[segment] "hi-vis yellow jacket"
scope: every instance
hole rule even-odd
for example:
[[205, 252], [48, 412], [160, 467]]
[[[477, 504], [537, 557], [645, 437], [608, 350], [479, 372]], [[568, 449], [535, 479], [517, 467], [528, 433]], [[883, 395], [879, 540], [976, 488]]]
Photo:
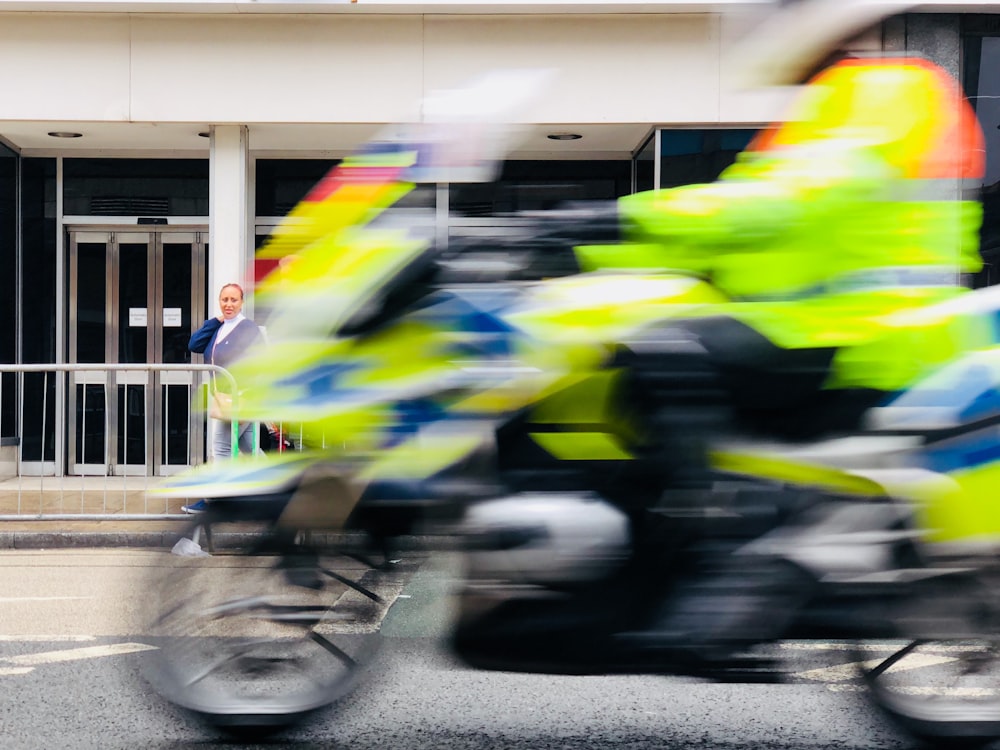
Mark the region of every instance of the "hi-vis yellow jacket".
[[[938, 66], [918, 58], [844, 60], [821, 73], [808, 84], [784, 123], [763, 131], [717, 182], [635, 194], [619, 201], [627, 238], [646, 247], [646, 253], [665, 267], [686, 267], [709, 276], [716, 287], [739, 303], [726, 312], [742, 318], [780, 345], [789, 347], [865, 345], [885, 334], [885, 314], [933, 302], [961, 292], [960, 274], [980, 268], [977, 233], [981, 222], [981, 203], [963, 196], [970, 181], [978, 187], [984, 171], [984, 140], [973, 111], [952, 78]], [[899, 386], [913, 374], [900, 373], [873, 384], [864, 373], [840, 373], [844, 384]], [[890, 364], [865, 360], [864, 367]]]

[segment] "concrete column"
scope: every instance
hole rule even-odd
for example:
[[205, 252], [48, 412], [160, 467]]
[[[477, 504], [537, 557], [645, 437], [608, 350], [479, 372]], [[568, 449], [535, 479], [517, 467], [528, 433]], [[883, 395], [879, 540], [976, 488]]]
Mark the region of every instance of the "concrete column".
[[[917, 53], [937, 64], [950, 74], [960, 84], [962, 46], [961, 31], [961, 17], [957, 14], [906, 14], [905, 19], [905, 48], [908, 53]], [[954, 200], [960, 200], [964, 196], [962, 183], [956, 181]], [[970, 283], [970, 279], [964, 278], [960, 273], [958, 283]]]
[[959, 14], [908, 14], [906, 18], [905, 36], [906, 50], [920, 53], [949, 72], [958, 81], [960, 76], [961, 44], [961, 23]]
[[[248, 128], [243, 125], [213, 125], [211, 129], [210, 148], [209, 258], [208, 279], [209, 293], [208, 316], [218, 314], [217, 298], [220, 287], [225, 283], [236, 282], [248, 289], [251, 276], [254, 247], [249, 172], [249, 147]], [[243, 313], [252, 318], [252, 297], [248, 296]]]
[[889, 18], [884, 21], [882, 27], [883, 34], [882, 39], [882, 51], [902, 55], [906, 50], [906, 16], [902, 15], [897, 15]]

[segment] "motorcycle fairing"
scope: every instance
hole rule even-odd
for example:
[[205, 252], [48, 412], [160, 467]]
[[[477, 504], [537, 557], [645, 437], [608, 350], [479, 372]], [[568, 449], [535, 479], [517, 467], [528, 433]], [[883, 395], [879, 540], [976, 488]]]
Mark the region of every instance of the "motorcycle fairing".
[[644, 326], [666, 318], [677, 318], [695, 314], [726, 302], [726, 298], [704, 280], [689, 274], [666, 273], [655, 274], [647, 272], [623, 272], [597, 271], [548, 281], [531, 286], [518, 304], [506, 314], [506, 318], [515, 326], [537, 339], [565, 348], [578, 344], [613, 346], [624, 336]]
[[[809, 445], [721, 445], [714, 454], [717, 468], [733, 473], [807, 485], [842, 494], [873, 497], [893, 497], [912, 503], [925, 541], [939, 554], [1000, 548], [1000, 509], [995, 498], [1000, 476], [1000, 346], [971, 352], [921, 380], [909, 389], [868, 413], [866, 429], [861, 435], [845, 440], [828, 440]], [[1000, 318], [991, 304], [1000, 298], [993, 289], [971, 294], [963, 307], [977, 312], [979, 325], [996, 327]]]
[[269, 455], [263, 461], [260, 457], [242, 456], [230, 460], [206, 462], [155, 486], [149, 488], [147, 492], [152, 498], [241, 498], [249, 496], [270, 495], [290, 490], [297, 484], [302, 474], [316, 464], [329, 461], [329, 457], [314, 452], [287, 452]]
[[[678, 264], [678, 254], [638, 243], [615, 246], [587, 246], [575, 248], [583, 269], [596, 269], [589, 274], [557, 280], [569, 289], [578, 284], [584, 296], [603, 293], [601, 289], [587, 290], [583, 278], [601, 279], [601, 272], [618, 281], [603, 280], [608, 288], [633, 286], [636, 298], [654, 306], [654, 311], [645, 321], [686, 317], [696, 318], [722, 315], [738, 320], [783, 349], [828, 348], [835, 350], [829, 376], [822, 387], [829, 390], [874, 389], [891, 393], [902, 391], [924, 376], [952, 360], [962, 352], [992, 345], [1000, 340], [995, 332], [995, 309], [988, 314], [974, 313], [975, 303], [961, 301], [975, 295], [955, 286], [906, 286], [851, 290], [850, 285], [834, 294], [824, 288], [805, 298], [730, 300], [712, 287], [712, 296], [703, 293], [694, 304], [685, 307], [680, 295], [672, 309], [656, 308], [656, 300], [644, 297], [639, 279], [673, 278], [697, 285], [697, 271], [669, 271]], [[602, 323], [582, 317], [578, 328], [567, 323], [566, 331], [585, 338], [595, 329], [618, 340], [629, 332], [627, 326], [602, 328]]]
[[878, 482], [863, 473], [867, 469], [899, 466], [908, 452], [919, 442], [913, 438], [883, 437], [854, 437], [826, 440], [813, 443], [763, 443], [758, 440], [748, 441], [722, 441], [713, 448], [710, 455], [712, 467], [723, 474], [812, 488], [831, 494], [863, 498], [881, 498], [886, 496], [886, 489]]
[[952, 546], [987, 545], [1000, 546], [1000, 509], [996, 502], [996, 488], [1000, 478], [1000, 347], [967, 354], [928, 378], [884, 407], [874, 411], [870, 422], [879, 429], [923, 434], [923, 444], [909, 456], [910, 465], [941, 478], [936, 491], [921, 499], [921, 522], [932, 541]]
[[[421, 235], [410, 221], [395, 222], [389, 208], [413, 187], [407, 178], [420, 159], [422, 150], [406, 140], [368, 148], [336, 168], [278, 230], [260, 256], [277, 263], [256, 292], [260, 306], [275, 311], [268, 323], [271, 347], [233, 368], [241, 390], [240, 418], [301, 424], [303, 445], [324, 449], [330, 456], [367, 460], [373, 482], [401, 471], [401, 479], [417, 480], [412, 471], [423, 462], [430, 473], [456, 460], [462, 440], [420, 451], [430, 427], [446, 424], [458, 435], [463, 425], [498, 424], [526, 412], [531, 439], [558, 460], [631, 460], [630, 440], [605, 396], [610, 380], [603, 380], [618, 341], [644, 326], [675, 317], [711, 315], [721, 311], [765, 328], [774, 323], [778, 341], [795, 346], [795, 321], [781, 301], [731, 303], [702, 278], [665, 274], [654, 247], [628, 246], [640, 267], [593, 272], [521, 287], [498, 295], [468, 293], [456, 288], [409, 300], [391, 317], [380, 319], [387, 300], [433, 260], [429, 237]], [[870, 496], [884, 494], [883, 488], [857, 471], [814, 464], [793, 455], [750, 454], [718, 454], [727, 470]], [[932, 319], [913, 312], [912, 328], [934, 324], [951, 336], [953, 320], [972, 321], [961, 347], [982, 336], [981, 321], [945, 304]], [[601, 246], [577, 249], [584, 269], [621, 265], [621, 253]], [[910, 334], [905, 313], [872, 317], [868, 322], [889, 337], [873, 346]], [[836, 304], [797, 305], [795, 309], [824, 318], [836, 314]], [[932, 365], [948, 358], [954, 350], [943, 345], [935, 349]], [[899, 381], [904, 387], [921, 372], [919, 368]], [[469, 438], [465, 448], [474, 452], [481, 441]], [[583, 398], [559, 397], [578, 388]], [[168, 480], [166, 487], [183, 483], [183, 476]], [[866, 370], [855, 360], [844, 369]]]
[[[543, 449], [562, 459], [628, 461], [633, 457], [627, 445], [636, 438], [607, 401], [615, 374], [601, 369], [609, 359], [612, 346], [582, 332], [591, 323], [612, 342], [610, 331], [629, 330], [657, 316], [716, 297], [705, 283], [689, 279], [596, 275], [558, 288], [532, 287], [513, 297], [444, 289], [395, 322], [372, 333], [344, 338], [276, 341], [232, 368], [240, 387], [239, 418], [292, 424], [301, 443], [327, 456], [370, 460], [366, 480], [415, 480], [412, 467], [420, 465], [432, 476], [434, 468], [458, 459], [451, 448], [427, 447], [424, 428], [437, 423], [475, 424], [484, 420], [495, 425], [537, 404], [531, 436]], [[246, 466], [247, 477], [234, 468], [229, 473], [201, 470], [189, 481], [187, 473], [166, 479], [156, 493], [169, 496], [221, 496], [211, 485], [218, 480], [258, 493], [285, 488], [289, 480], [284, 472], [258, 474]], [[636, 288], [656, 304], [634, 305]], [[463, 443], [471, 453], [481, 445], [477, 437]], [[256, 465], [275, 460], [270, 456], [253, 459]]]
[[937, 303], [923, 307], [902, 308], [874, 319], [879, 334], [866, 342], [838, 351], [834, 358], [833, 369], [827, 388], [874, 387], [884, 391], [902, 393], [964, 353], [990, 348], [1000, 343], [997, 323], [1000, 298], [993, 288], [947, 295]]
[[[309, 445], [322, 440], [328, 427], [341, 436], [350, 432], [349, 417], [356, 413], [365, 415], [363, 430], [389, 423], [388, 417], [424, 412], [430, 420], [452, 416], [463, 420], [487, 415], [512, 414], [599, 371], [608, 361], [618, 335], [657, 318], [719, 299], [704, 282], [686, 278], [596, 275], [521, 288], [518, 294], [497, 294], [485, 289], [444, 288], [411, 305], [409, 311], [373, 331], [349, 337], [278, 340], [232, 367], [243, 394], [239, 406], [241, 418], [266, 421], [302, 422]], [[369, 420], [380, 411], [387, 420]]]

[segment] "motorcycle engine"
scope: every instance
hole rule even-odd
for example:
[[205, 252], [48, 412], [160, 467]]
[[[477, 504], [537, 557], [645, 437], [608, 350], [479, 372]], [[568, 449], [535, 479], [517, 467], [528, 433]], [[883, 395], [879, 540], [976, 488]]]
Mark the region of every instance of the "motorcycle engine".
[[467, 575], [469, 580], [552, 586], [565, 586], [597, 580], [608, 575], [619, 567], [629, 555], [631, 540], [629, 521], [623, 512], [597, 495], [586, 493], [525, 493], [473, 505], [467, 513], [462, 525], [467, 551]]

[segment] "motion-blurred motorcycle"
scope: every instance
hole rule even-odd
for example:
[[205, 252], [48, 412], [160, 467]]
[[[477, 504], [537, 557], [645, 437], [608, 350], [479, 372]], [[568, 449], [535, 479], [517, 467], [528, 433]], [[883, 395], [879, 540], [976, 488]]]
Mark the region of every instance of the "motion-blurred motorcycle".
[[[479, 121], [460, 119], [445, 96], [441, 120], [376, 141], [335, 168], [291, 214], [257, 257], [273, 266], [254, 294], [271, 343], [235, 367], [240, 418], [283, 425], [297, 450], [201, 466], [152, 490], [159, 497], [210, 500], [191, 532], [221, 555], [172, 558], [152, 583], [161, 649], [147, 661], [149, 678], [165, 698], [222, 726], [242, 730], [284, 726], [346, 694], [374, 655], [381, 619], [422, 555], [399, 545], [422, 534], [426, 549], [458, 550], [465, 562], [450, 641], [460, 658], [479, 668], [542, 672], [689, 674], [717, 680], [772, 681], [793, 675], [774, 644], [789, 638], [842, 639], [872, 700], [915, 736], [947, 743], [1000, 738], [1000, 666], [997, 659], [996, 545], [1000, 523], [992, 488], [1000, 463], [1000, 347], [971, 351], [868, 414], [861, 430], [806, 440], [762, 439], [723, 419], [711, 425], [711, 491], [684, 489], [663, 472], [663, 424], [682, 434], [668, 448], [683, 457], [683, 405], [657, 402], [658, 359], [622, 345], [663, 323], [727, 301], [706, 279], [685, 273], [621, 269], [614, 248], [596, 245], [561, 254], [530, 232], [443, 247], [402, 201], [416, 183], [487, 179], [503, 141]], [[995, 321], [1000, 310], [1000, 293], [984, 289], [895, 319], [897, 336], [935, 316]]]

